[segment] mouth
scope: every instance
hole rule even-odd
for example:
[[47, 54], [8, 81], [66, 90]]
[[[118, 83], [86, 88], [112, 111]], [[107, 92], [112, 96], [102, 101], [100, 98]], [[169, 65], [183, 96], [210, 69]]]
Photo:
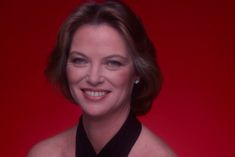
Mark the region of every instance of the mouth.
[[107, 90], [99, 89], [92, 89], [84, 88], [82, 89], [81, 89], [85, 96], [87, 98], [91, 100], [100, 100], [107, 96], [111, 91]]

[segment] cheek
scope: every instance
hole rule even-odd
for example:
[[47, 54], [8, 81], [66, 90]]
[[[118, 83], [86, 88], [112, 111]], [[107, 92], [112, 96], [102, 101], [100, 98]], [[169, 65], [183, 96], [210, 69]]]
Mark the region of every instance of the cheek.
[[75, 71], [71, 68], [72, 67], [67, 66], [66, 71], [67, 78], [69, 83], [73, 82], [74, 79], [76, 75]]
[[69, 66], [67, 66], [66, 71], [66, 73], [69, 84], [71, 84], [75, 83], [81, 79], [82, 79], [83, 72], [81, 71], [83, 70], [77, 70], [79, 69]]
[[130, 85], [131, 87], [134, 81], [134, 73], [132, 71], [128, 70], [124, 70], [113, 74], [114, 75], [110, 75], [112, 78], [113, 85], [115, 85], [117, 87], [123, 87], [130, 88]]

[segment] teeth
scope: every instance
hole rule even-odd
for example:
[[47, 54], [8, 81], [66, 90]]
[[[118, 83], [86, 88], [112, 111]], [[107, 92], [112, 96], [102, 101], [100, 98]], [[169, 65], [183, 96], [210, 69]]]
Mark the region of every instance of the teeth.
[[98, 91], [100, 92], [94, 91], [85, 91], [86, 94], [93, 97], [100, 97], [105, 95], [106, 93], [107, 92]]

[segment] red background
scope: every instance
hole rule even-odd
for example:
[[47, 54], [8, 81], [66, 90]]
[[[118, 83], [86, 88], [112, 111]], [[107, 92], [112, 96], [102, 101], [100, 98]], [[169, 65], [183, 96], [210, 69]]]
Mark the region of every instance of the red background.
[[[203, 0], [186, 1], [178, 0], [145, 1], [141, 0], [127, 0], [127, 2], [136, 13], [142, 17], [148, 33], [158, 49], [158, 59], [164, 75], [164, 86], [160, 96], [154, 103], [152, 111], [140, 120], [161, 137], [182, 157], [212, 157], [235, 156], [234, 148], [235, 144], [235, 85], [234, 81], [235, 55], [234, 41], [235, 33], [235, 8], [231, 2], [224, 0], [215, 1]], [[47, 57], [55, 42], [57, 32], [61, 24], [70, 12], [79, 2], [78, 0], [66, 0], [54, 1], [42, 0], [38, 1], [24, 0], [0, 0], [0, 7], [0, 83], [0, 117], [1, 157], [24, 157], [32, 145], [71, 126], [76, 123], [80, 113], [79, 108], [71, 104], [61, 96], [59, 92], [52, 88], [43, 75]]]

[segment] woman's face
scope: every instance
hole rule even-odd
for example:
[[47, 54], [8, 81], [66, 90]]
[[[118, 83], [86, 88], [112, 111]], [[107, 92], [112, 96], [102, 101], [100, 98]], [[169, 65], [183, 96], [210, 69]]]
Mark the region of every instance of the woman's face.
[[121, 35], [113, 28], [105, 24], [99, 25], [85, 25], [79, 28], [75, 33], [72, 41], [67, 64], [67, 75], [69, 87], [75, 101], [79, 103], [84, 113], [91, 116], [101, 116], [116, 112], [122, 112], [122, 111], [130, 108], [131, 95], [134, 82], [137, 78], [135, 74], [132, 60], [129, 54], [125, 43]]

